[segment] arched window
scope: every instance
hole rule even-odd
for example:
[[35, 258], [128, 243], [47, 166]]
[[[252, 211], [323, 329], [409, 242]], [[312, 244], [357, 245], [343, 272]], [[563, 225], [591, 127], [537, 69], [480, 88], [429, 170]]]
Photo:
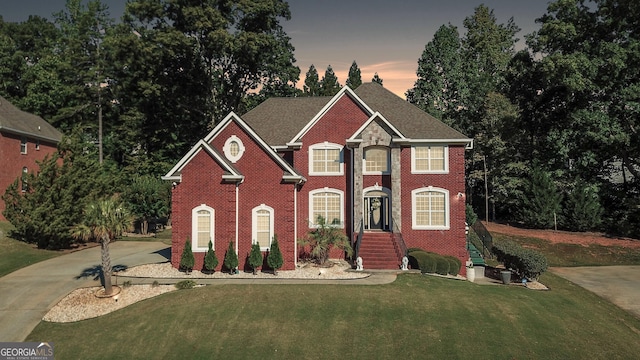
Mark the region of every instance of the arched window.
[[264, 204], [259, 205], [252, 210], [252, 243], [260, 245], [261, 251], [265, 251], [269, 249], [274, 235], [274, 209]]
[[215, 219], [215, 213], [214, 209], [203, 204], [192, 209], [192, 251], [207, 251], [209, 241], [211, 241], [215, 250], [214, 230]]
[[445, 230], [449, 229], [449, 194], [448, 190], [434, 187], [426, 187], [412, 190], [412, 229], [422, 229]]
[[309, 147], [309, 175], [343, 175], [344, 171], [343, 160], [343, 145], [325, 142], [324, 143], [314, 144]]
[[389, 162], [390, 158], [389, 153], [389, 148], [385, 147], [369, 147], [364, 150], [364, 165], [363, 174], [388, 174], [390, 170]]
[[336, 189], [324, 188], [311, 191], [309, 195], [309, 217], [310, 227], [317, 227], [317, 222], [318, 216], [322, 216], [325, 220], [326, 224], [342, 228], [344, 223], [344, 193]]

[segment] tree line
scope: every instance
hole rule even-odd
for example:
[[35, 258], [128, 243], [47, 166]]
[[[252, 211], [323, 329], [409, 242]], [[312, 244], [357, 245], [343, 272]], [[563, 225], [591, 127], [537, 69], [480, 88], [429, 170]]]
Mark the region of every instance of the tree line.
[[[526, 36], [526, 48], [516, 52], [518, 27], [512, 19], [501, 25], [490, 8], [482, 5], [463, 21], [464, 34], [451, 24], [441, 25], [418, 60], [416, 85], [406, 92], [407, 100], [474, 139], [474, 148], [467, 153], [467, 200], [482, 217], [522, 223], [529, 226], [582, 230], [601, 229], [631, 236], [640, 226], [638, 112], [639, 6], [632, 1], [597, 0], [586, 3], [581, 0], [560, 0], [550, 3], [546, 13], [539, 18], [540, 29]], [[119, 21], [113, 20], [102, 1], [67, 0], [65, 9], [55, 14], [52, 21], [34, 15], [22, 23], [0, 22], [0, 93], [20, 108], [43, 117], [67, 135], [59, 155], [63, 160], [71, 147], [88, 162], [82, 180], [91, 172], [104, 174], [106, 185], [94, 185], [102, 194], [88, 192], [88, 197], [106, 197], [132, 186], [153, 187], [166, 198], [168, 190], [149, 181], [165, 173], [191, 146], [230, 110], [242, 114], [271, 96], [332, 96], [342, 87], [330, 65], [321, 79], [314, 65], [308, 69], [301, 89], [296, 88], [301, 72], [295, 64], [295, 50], [280, 23], [292, 17], [287, 2], [280, 0], [222, 1], [154, 0], [131, 0]], [[86, 145], [98, 142], [98, 116], [102, 115], [104, 163], [94, 168], [94, 149]], [[354, 60], [345, 85], [354, 88], [362, 83], [360, 70]], [[164, 201], [154, 209], [137, 213], [161, 213], [168, 204]], [[35, 194], [39, 179], [28, 179]], [[372, 80], [383, 84], [377, 73]], [[69, 204], [78, 199], [67, 195]]]

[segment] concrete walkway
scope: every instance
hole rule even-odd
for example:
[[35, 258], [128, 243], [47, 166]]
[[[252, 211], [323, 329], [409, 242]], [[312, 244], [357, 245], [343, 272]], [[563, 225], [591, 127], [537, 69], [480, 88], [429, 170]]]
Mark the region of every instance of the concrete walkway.
[[599, 266], [597, 267], [573, 267], [551, 268], [550, 271], [596, 294], [640, 318], [640, 266]]
[[[0, 342], [24, 341], [26, 337], [35, 327], [49, 310], [67, 294], [79, 287], [94, 286], [100, 285], [100, 281], [96, 278], [99, 273], [101, 260], [100, 253], [100, 247], [98, 246], [47, 260], [21, 269], [0, 278]], [[110, 244], [110, 251], [113, 267], [129, 267], [141, 264], [161, 262], [167, 261], [168, 246], [159, 242], [122, 242]]]

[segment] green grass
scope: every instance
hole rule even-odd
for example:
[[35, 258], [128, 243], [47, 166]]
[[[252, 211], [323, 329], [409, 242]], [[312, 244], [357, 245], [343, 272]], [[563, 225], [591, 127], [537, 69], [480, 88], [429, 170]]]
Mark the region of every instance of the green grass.
[[554, 244], [547, 240], [509, 235], [501, 234], [493, 234], [494, 241], [499, 242], [499, 241], [510, 240], [520, 244], [525, 247], [536, 249], [545, 255], [550, 266], [562, 267], [579, 266], [631, 265], [640, 265], [640, 249], [635, 249], [618, 246], [605, 246], [594, 244], [588, 246], [584, 246], [576, 244], [568, 244], [564, 243]]
[[172, 233], [172, 229], [171, 228], [156, 232], [154, 236], [145, 237], [141, 237], [131, 236], [132, 237], [123, 236], [117, 240], [119, 241], [134, 241], [157, 242], [161, 242], [168, 245], [171, 245]]
[[552, 274], [545, 274], [541, 279], [552, 291], [536, 291], [514, 286], [483, 285], [416, 274], [403, 274], [392, 284], [377, 286], [346, 285], [223, 285], [181, 290], [141, 302], [102, 317], [68, 324], [40, 323], [26, 340], [54, 342], [56, 358], [111, 359], [215, 359], [222, 358], [305, 359], [328, 358], [387, 359], [623, 359], [636, 358], [640, 350], [640, 320], [595, 295]]
[[0, 277], [4, 276], [18, 269], [63, 254], [60, 252], [38, 249], [33, 245], [18, 241], [9, 237], [9, 235], [13, 227], [9, 222], [0, 222], [0, 255]]

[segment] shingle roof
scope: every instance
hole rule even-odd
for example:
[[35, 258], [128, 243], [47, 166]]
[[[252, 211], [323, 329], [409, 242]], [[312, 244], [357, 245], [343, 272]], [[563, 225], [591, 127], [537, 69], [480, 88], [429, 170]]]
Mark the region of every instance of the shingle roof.
[[442, 139], [458, 139], [462, 140], [467, 139], [467, 137], [414, 105], [402, 99], [377, 83], [371, 82], [360, 85], [354, 92], [373, 110], [380, 113], [395, 127], [406, 137], [412, 139], [425, 139], [429, 140]]
[[326, 97], [270, 98], [266, 100], [258, 106], [242, 116], [242, 119], [261, 137], [271, 146], [285, 145], [289, 141], [331, 100], [331, 97]]
[[[380, 113], [397, 129], [407, 138], [423, 140], [467, 140], [467, 137], [414, 105], [409, 103], [378, 84], [373, 82], [361, 84], [354, 92], [369, 108]], [[289, 141], [317, 115], [332, 98], [328, 97], [300, 97], [296, 98], [270, 98], [241, 117], [261, 137], [271, 146], [284, 146]]]
[[4, 131], [16, 134], [57, 143], [61, 140], [62, 134], [50, 124], [39, 116], [22, 111], [16, 107], [0, 95], [0, 131]]

